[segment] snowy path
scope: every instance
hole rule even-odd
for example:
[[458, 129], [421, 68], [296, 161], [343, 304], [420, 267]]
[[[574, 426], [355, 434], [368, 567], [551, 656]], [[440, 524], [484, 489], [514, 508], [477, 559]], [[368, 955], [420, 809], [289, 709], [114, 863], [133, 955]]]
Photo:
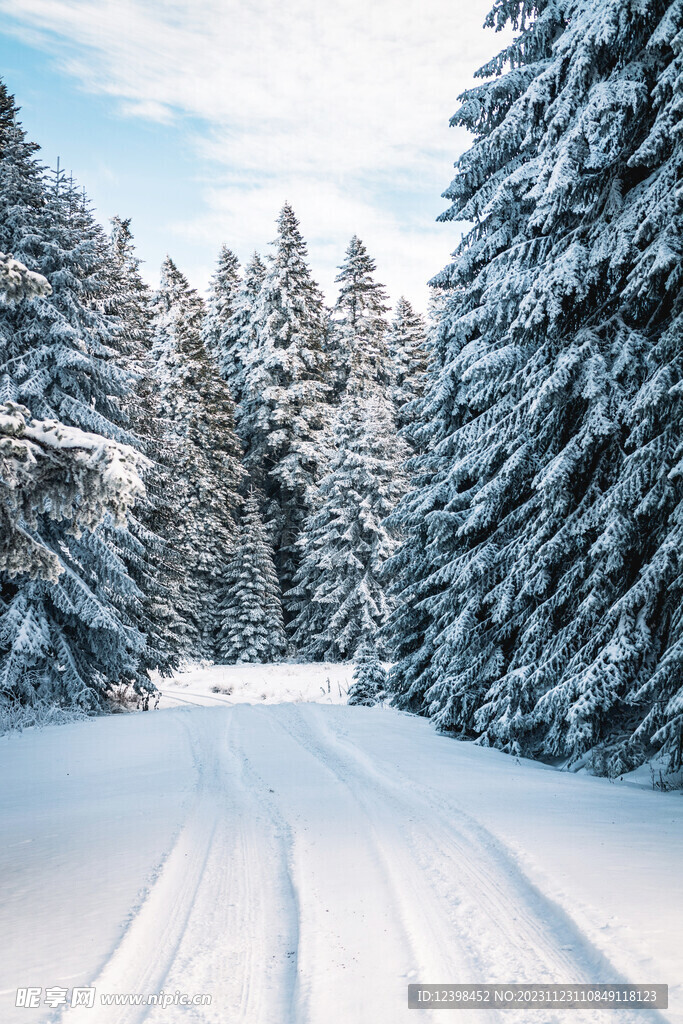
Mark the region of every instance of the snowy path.
[[[121, 1007], [59, 1011], [3, 1010], [2, 1019], [167, 1024], [180, 1020], [237, 1024], [394, 1024], [445, 1019], [439, 1012], [406, 1010], [407, 982], [674, 982], [680, 936], [680, 874], [671, 880], [663, 941], [642, 905], [645, 868], [638, 845], [643, 812], [652, 816], [647, 827], [671, 829], [671, 839], [650, 834], [649, 869], [660, 873], [673, 867], [681, 831], [680, 799], [563, 775], [435, 736], [428, 724], [388, 711], [304, 704], [225, 706], [219, 694], [213, 707], [191, 707], [45, 731], [43, 739], [101, 729], [102, 737], [134, 731], [134, 750], [150, 731], [157, 759], [165, 738], [177, 771], [165, 781], [177, 788], [177, 823], [170, 812], [157, 829], [163, 860], [118, 939], [92, 925], [93, 949], [86, 949], [82, 933], [62, 957], [64, 985], [92, 982], [100, 993], [211, 993], [213, 1005], [194, 1008]], [[554, 883], [542, 864], [555, 852], [532, 842], [526, 859], [506, 817], [523, 814], [528, 799], [530, 819], [518, 835], [530, 837], [557, 804], [558, 778], [566, 813], [580, 822], [582, 804], [588, 820], [598, 813], [621, 814], [622, 828], [631, 833], [634, 863], [630, 893], [603, 875], [593, 898], [590, 877], [601, 853], [586, 846], [574, 877], [589, 876], [575, 893], [565, 891], [569, 875], [560, 858]], [[19, 946], [0, 986], [60, 983], [54, 967], [38, 976], [29, 936], [18, 935]], [[644, 1023], [683, 1020], [672, 999], [669, 1012], [607, 1012], [606, 1021]], [[135, 829], [123, 813], [116, 832], [122, 856], [138, 835], [140, 807], [134, 803]], [[530, 1015], [476, 1011], [456, 1019], [519, 1023]], [[635, 935], [613, 912], [612, 897], [627, 917], [640, 909]], [[530, 1018], [544, 1024], [567, 1019], [566, 1015], [540, 1011]], [[500, 807], [481, 799], [491, 781], [499, 791]], [[78, 842], [59, 861], [62, 872], [74, 866]], [[15, 737], [0, 750], [0, 761], [15, 744], [38, 737]], [[669, 950], [669, 963], [648, 963], [651, 954]], [[117, 911], [103, 899], [102, 914], [111, 918]], [[543, 793], [548, 805], [531, 819]], [[574, 1011], [572, 1022], [597, 1019]], [[471, 785], [463, 787], [462, 772], [471, 772]], [[36, 914], [29, 895], [26, 912]]]

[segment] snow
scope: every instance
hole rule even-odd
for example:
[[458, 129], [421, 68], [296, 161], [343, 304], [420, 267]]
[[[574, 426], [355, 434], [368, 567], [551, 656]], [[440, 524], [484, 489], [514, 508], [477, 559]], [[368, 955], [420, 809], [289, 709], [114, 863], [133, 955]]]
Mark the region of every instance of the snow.
[[6, 303], [16, 301], [26, 297], [51, 295], [52, 289], [46, 278], [39, 274], [30, 271], [20, 262], [0, 252], [0, 294]]
[[[350, 682], [350, 665], [194, 667], [162, 685], [164, 710], [114, 716], [7, 736], [0, 741], [1, 879], [0, 934], [8, 938], [0, 964], [0, 1019], [7, 1024], [24, 1021], [173, 1024], [178, 1021], [262, 1024], [397, 1024], [434, 1019], [434, 1011], [407, 1011], [407, 983], [625, 981], [670, 984], [669, 1011], [624, 1011], [605, 1018], [618, 1024], [683, 1023], [680, 951], [683, 945], [680, 855], [683, 827], [681, 795], [567, 773], [438, 735], [430, 723], [385, 707], [348, 707], [338, 693]], [[100, 993], [208, 992], [211, 1006], [61, 1010], [14, 1008], [16, 986], [86, 985], [92, 982]], [[552, 1012], [538, 1015], [538, 1024], [552, 1024], [566, 1018]], [[501, 1021], [523, 1024], [516, 1011], [504, 1011]], [[478, 1010], [480, 1024], [499, 1017]], [[573, 1012], [573, 1024], [596, 1018]]]
[[[11, 444], [2, 450], [6, 457], [12, 457], [22, 464], [41, 464], [46, 451], [69, 451], [72, 473], [85, 469], [98, 473], [98, 488], [112, 501], [116, 499], [117, 507], [125, 509], [144, 493], [144, 486], [139, 474], [142, 470], [151, 466], [151, 462], [132, 447], [51, 419], [33, 419], [26, 407], [10, 402], [0, 405], [0, 444], [9, 437]], [[2, 482], [7, 486], [16, 487], [18, 482], [11, 475]]]
[[353, 666], [348, 664], [324, 663], [309, 665], [279, 663], [281, 664], [191, 665], [170, 679], [164, 679], [153, 673], [154, 681], [161, 691], [159, 707], [164, 708], [192, 704], [205, 705], [247, 703], [313, 702], [326, 703], [346, 703], [347, 692], [353, 681]]

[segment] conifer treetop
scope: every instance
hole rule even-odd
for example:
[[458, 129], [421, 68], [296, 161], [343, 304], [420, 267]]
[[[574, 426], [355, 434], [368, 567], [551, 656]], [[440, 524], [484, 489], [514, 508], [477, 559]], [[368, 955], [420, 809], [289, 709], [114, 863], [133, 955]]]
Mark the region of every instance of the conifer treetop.
[[266, 343], [278, 348], [294, 347], [299, 350], [307, 369], [314, 369], [318, 358], [307, 353], [311, 349], [320, 350], [323, 327], [323, 303], [319, 287], [312, 278], [308, 260], [307, 246], [300, 232], [298, 220], [291, 206], [286, 202], [277, 218], [278, 236], [274, 242], [275, 250], [269, 257], [267, 268], [260, 292], [259, 325], [260, 333], [267, 339]]
[[376, 271], [376, 262], [368, 253], [366, 247], [357, 235], [353, 235], [344, 255], [346, 256], [334, 281], [340, 285], [339, 295], [335, 304], [335, 311], [344, 310], [352, 326], [356, 327], [361, 318], [379, 318], [383, 321], [384, 315], [389, 309], [386, 292], [383, 285], [375, 281], [373, 276]]
[[331, 315], [331, 341], [332, 359], [340, 393], [348, 387], [362, 393], [377, 387], [384, 387], [390, 383], [391, 373], [385, 339], [387, 328], [386, 314], [388, 309], [385, 287], [374, 280], [375, 262], [369, 255], [364, 244], [357, 236], [353, 236], [346, 251], [345, 259], [335, 280], [341, 287]]
[[207, 350], [216, 360], [221, 367], [226, 361], [226, 351], [230, 346], [230, 327], [240, 282], [240, 271], [238, 257], [223, 243], [219, 252], [216, 269], [211, 279], [206, 314], [202, 328], [202, 337]]

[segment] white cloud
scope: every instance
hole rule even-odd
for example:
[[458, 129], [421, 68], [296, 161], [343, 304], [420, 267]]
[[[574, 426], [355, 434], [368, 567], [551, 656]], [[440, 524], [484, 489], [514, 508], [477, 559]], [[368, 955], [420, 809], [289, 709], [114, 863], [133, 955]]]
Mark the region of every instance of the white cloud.
[[350, 234], [359, 233], [373, 253], [394, 297], [402, 290], [422, 300], [425, 280], [438, 270], [457, 240], [453, 227], [436, 225], [422, 211], [428, 196], [436, 213], [460, 139], [446, 127], [460, 93], [471, 81], [472, 72], [489, 58], [503, 41], [481, 27], [491, 0], [223, 0], [0, 0], [0, 9], [13, 19], [15, 30], [30, 32], [86, 90], [118, 98], [125, 113], [162, 122], [183, 114], [200, 119], [192, 134], [201, 166], [217, 168], [214, 179], [205, 185], [209, 213], [203, 221], [187, 224], [178, 210], [174, 229], [216, 245], [223, 237], [238, 250], [272, 238], [274, 218], [285, 197], [294, 204], [310, 243], [312, 259], [327, 288]]

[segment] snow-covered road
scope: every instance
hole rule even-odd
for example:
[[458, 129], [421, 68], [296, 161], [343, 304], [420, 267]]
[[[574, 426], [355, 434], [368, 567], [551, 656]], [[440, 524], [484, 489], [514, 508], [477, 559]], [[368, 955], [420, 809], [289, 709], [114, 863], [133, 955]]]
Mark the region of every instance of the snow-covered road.
[[[388, 710], [310, 704], [228, 705], [214, 704], [77, 724], [3, 741], [0, 767], [9, 781], [0, 810], [9, 827], [0, 865], [6, 898], [0, 910], [0, 935], [12, 937], [1, 964], [1, 1020], [64, 1020], [72, 1024], [210, 1022], [225, 1024], [391, 1024], [444, 1019], [440, 1012], [407, 1010], [408, 982], [679, 982], [681, 971], [680, 796], [570, 776], [437, 736], [428, 723]], [[98, 993], [208, 993], [210, 1007], [12, 1008], [15, 986], [94, 985]], [[606, 1021], [681, 1021], [681, 987], [672, 988], [669, 1011], [607, 1012]], [[566, 1013], [460, 1012], [456, 1019], [550, 1022], [566, 1019]], [[571, 1013], [576, 1024], [597, 1016]]]

